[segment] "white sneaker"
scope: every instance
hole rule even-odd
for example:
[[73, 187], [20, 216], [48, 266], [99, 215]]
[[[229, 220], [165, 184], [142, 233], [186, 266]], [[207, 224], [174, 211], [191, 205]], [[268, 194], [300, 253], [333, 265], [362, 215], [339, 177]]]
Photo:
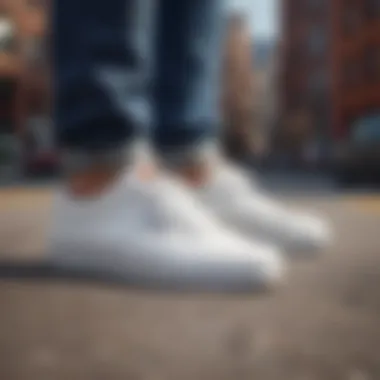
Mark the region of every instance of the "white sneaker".
[[140, 286], [160, 286], [206, 290], [243, 291], [264, 290], [279, 282], [282, 278], [284, 270], [284, 263], [280, 252], [274, 247], [248, 241], [222, 227], [208, 214], [187, 189], [175, 181], [162, 176], [149, 182], [143, 182], [131, 173], [122, 177], [107, 194], [96, 200], [75, 200], [63, 193], [59, 194], [56, 205], [52, 244], [52, 264], [57, 267], [90, 273], [107, 275], [125, 279]]
[[222, 163], [215, 171], [214, 176], [206, 186], [198, 189], [198, 194], [204, 205], [213, 211], [224, 222], [247, 236], [263, 239], [278, 245], [289, 253], [303, 253], [308, 254], [317, 252], [327, 247], [332, 239], [331, 230], [326, 221], [315, 216], [289, 209], [264, 194], [259, 188], [257, 184], [251, 184], [247, 176], [238, 169]]

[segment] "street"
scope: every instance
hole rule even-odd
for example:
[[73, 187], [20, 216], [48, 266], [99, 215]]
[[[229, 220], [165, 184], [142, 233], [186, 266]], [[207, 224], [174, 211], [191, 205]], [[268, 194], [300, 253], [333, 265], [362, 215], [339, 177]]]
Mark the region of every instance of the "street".
[[[337, 233], [336, 246], [315, 261], [292, 263], [287, 284], [268, 297], [179, 294], [153, 294], [104, 285], [0, 279], [0, 379], [9, 380], [196, 380], [244, 380], [378, 380], [380, 376], [380, 196], [363, 193], [345, 195], [332, 190], [318, 193], [286, 194], [283, 200], [300, 207], [313, 208], [330, 217]], [[49, 222], [51, 191], [47, 188], [18, 189], [6, 188], [0, 191], [0, 252], [3, 258], [18, 260], [41, 259], [45, 246], [45, 237]]]

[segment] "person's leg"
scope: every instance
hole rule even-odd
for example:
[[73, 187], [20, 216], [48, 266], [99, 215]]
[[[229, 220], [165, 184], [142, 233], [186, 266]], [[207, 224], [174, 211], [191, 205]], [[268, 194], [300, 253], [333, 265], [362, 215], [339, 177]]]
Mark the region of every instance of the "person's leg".
[[58, 144], [64, 154], [64, 168], [70, 172], [76, 172], [103, 163], [109, 166], [123, 164], [130, 149], [126, 149], [136, 138], [146, 135], [150, 122], [151, 115], [148, 88], [151, 81], [152, 64], [151, 55], [151, 32], [154, 14], [153, 10], [154, 2], [149, 0], [112, 0], [112, 4], [99, 0], [56, 0], [53, 6], [53, 56], [55, 99], [54, 104], [54, 116], [56, 127]]
[[221, 0], [185, 0], [181, 1], [171, 0], [162, 0], [158, 20], [159, 29], [156, 37], [157, 77], [154, 95], [157, 124], [153, 132], [154, 140], [159, 154], [170, 163], [178, 163], [193, 159], [199, 154], [210, 141], [215, 141], [217, 137], [217, 130], [220, 123], [220, 93], [222, 50], [224, 35], [225, 1]]
[[[324, 219], [311, 215], [306, 212], [289, 209], [282, 203], [278, 202], [259, 188], [254, 178], [253, 167], [246, 172], [227, 160], [220, 160], [218, 165], [209, 165], [208, 177], [203, 186], [198, 186], [197, 191], [204, 204], [217, 215], [228, 225], [246, 235], [271, 241], [286, 249], [289, 254], [300, 253], [309, 256], [326, 247], [331, 242], [332, 236], [331, 229]], [[252, 117], [254, 98], [253, 70], [251, 50], [251, 38], [249, 28], [249, 21], [243, 12], [230, 15], [230, 20], [225, 55], [225, 65], [224, 80], [225, 110], [230, 111], [225, 114], [233, 124], [233, 130], [225, 137], [231, 140], [240, 133], [241, 141], [235, 153], [243, 155], [248, 152], [243, 146], [248, 147], [257, 142], [252, 139], [254, 130], [257, 126]], [[252, 181], [256, 183], [254, 187]]]
[[[260, 189], [255, 179], [252, 166], [245, 172], [227, 160], [220, 160], [219, 165], [210, 165], [209, 176], [202, 186], [198, 187], [197, 191], [204, 204], [224, 221], [228, 225], [246, 235], [271, 241], [286, 249], [290, 254], [299, 253], [310, 255], [326, 247], [331, 241], [332, 236], [331, 229], [325, 221], [306, 212], [301, 212], [288, 208], [283, 204], [277, 201]], [[240, 136], [240, 141], [235, 152], [236, 156], [242, 155], [249, 159], [248, 150], [258, 143], [254, 138], [254, 130], [258, 128], [253, 119], [254, 91], [253, 65], [251, 51], [251, 39], [248, 19], [243, 11], [230, 14], [227, 43], [225, 47], [224, 98], [224, 115], [228, 117], [224, 122], [232, 121], [233, 128], [224, 137], [230, 140], [226, 145], [233, 144], [234, 137]]]
[[62, 191], [57, 194], [55, 219], [53, 223], [52, 260], [55, 265], [69, 269], [88, 271], [120, 278], [141, 285], [189, 286], [201, 289], [210, 288], [252, 290], [272, 285], [282, 278], [283, 264], [276, 248], [261, 244], [252, 245], [243, 238], [225, 229], [196, 201], [191, 193], [177, 181], [167, 177], [164, 172], [154, 171], [154, 176], [147, 179], [131, 168], [124, 173], [128, 144], [149, 125], [149, 75], [151, 62], [149, 44], [150, 28], [147, 19], [153, 16], [154, 0], [56, 0], [55, 19], [55, 57], [57, 82], [56, 117], [59, 141], [66, 154], [65, 166], [69, 173], [69, 191]]
[[[218, 151], [219, 138], [217, 128], [220, 122], [221, 64], [224, 57], [223, 40], [226, 33], [224, 26], [224, 2], [219, 0], [162, 0], [162, 7], [159, 13], [159, 24], [157, 60], [157, 82], [154, 95], [158, 123], [154, 131], [154, 138], [159, 154], [167, 166], [171, 168], [193, 187], [206, 208], [210, 209], [225, 223], [231, 227], [254, 239], [261, 238], [280, 243], [291, 251], [309, 249], [313, 250], [323, 248], [330, 240], [330, 231], [323, 221], [306, 215], [296, 215], [257, 191], [251, 191], [248, 176], [226, 162]], [[243, 49], [250, 49], [249, 36], [245, 36]], [[249, 64], [249, 55], [243, 54], [244, 58], [243, 66], [245, 70]], [[246, 23], [245, 17], [241, 17], [238, 22]]]

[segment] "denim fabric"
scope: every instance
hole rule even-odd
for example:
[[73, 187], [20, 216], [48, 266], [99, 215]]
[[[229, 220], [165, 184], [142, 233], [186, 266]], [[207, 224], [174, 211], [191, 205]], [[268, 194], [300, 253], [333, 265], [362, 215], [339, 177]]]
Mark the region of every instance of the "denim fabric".
[[165, 6], [158, 7], [158, 32], [155, 39], [156, 63], [156, 78], [154, 87], [155, 123], [152, 133], [153, 139], [160, 150], [167, 151], [175, 150], [180, 152], [182, 147], [195, 146], [206, 139], [215, 137], [220, 115], [219, 106], [221, 63], [221, 46], [223, 38], [223, 22], [224, 0], [161, 0]]
[[219, 84], [221, 43], [223, 32], [223, 0], [56, 0], [53, 15], [53, 49], [55, 89], [55, 117], [58, 141], [63, 148], [92, 152], [118, 149], [126, 145], [136, 138], [151, 138], [159, 149], [176, 149], [195, 144], [214, 135], [219, 121]]

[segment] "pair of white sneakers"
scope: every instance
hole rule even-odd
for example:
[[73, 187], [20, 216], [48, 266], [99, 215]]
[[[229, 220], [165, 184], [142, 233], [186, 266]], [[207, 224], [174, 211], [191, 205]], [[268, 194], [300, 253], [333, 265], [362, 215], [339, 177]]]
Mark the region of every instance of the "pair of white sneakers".
[[325, 248], [331, 240], [331, 232], [327, 224], [321, 219], [287, 209], [262, 193], [258, 186], [252, 185], [245, 174], [227, 165], [220, 165], [204, 187], [192, 189], [178, 180], [162, 174], [148, 181], [141, 180], [134, 171], [126, 172], [101, 198], [75, 200], [63, 191], [57, 197], [55, 204], [52, 241], [51, 248], [53, 265], [66, 269], [107, 275], [125, 279], [137, 285], [227, 291], [253, 291], [271, 288], [283, 280], [286, 268], [286, 253], [302, 252], [309, 255]]

